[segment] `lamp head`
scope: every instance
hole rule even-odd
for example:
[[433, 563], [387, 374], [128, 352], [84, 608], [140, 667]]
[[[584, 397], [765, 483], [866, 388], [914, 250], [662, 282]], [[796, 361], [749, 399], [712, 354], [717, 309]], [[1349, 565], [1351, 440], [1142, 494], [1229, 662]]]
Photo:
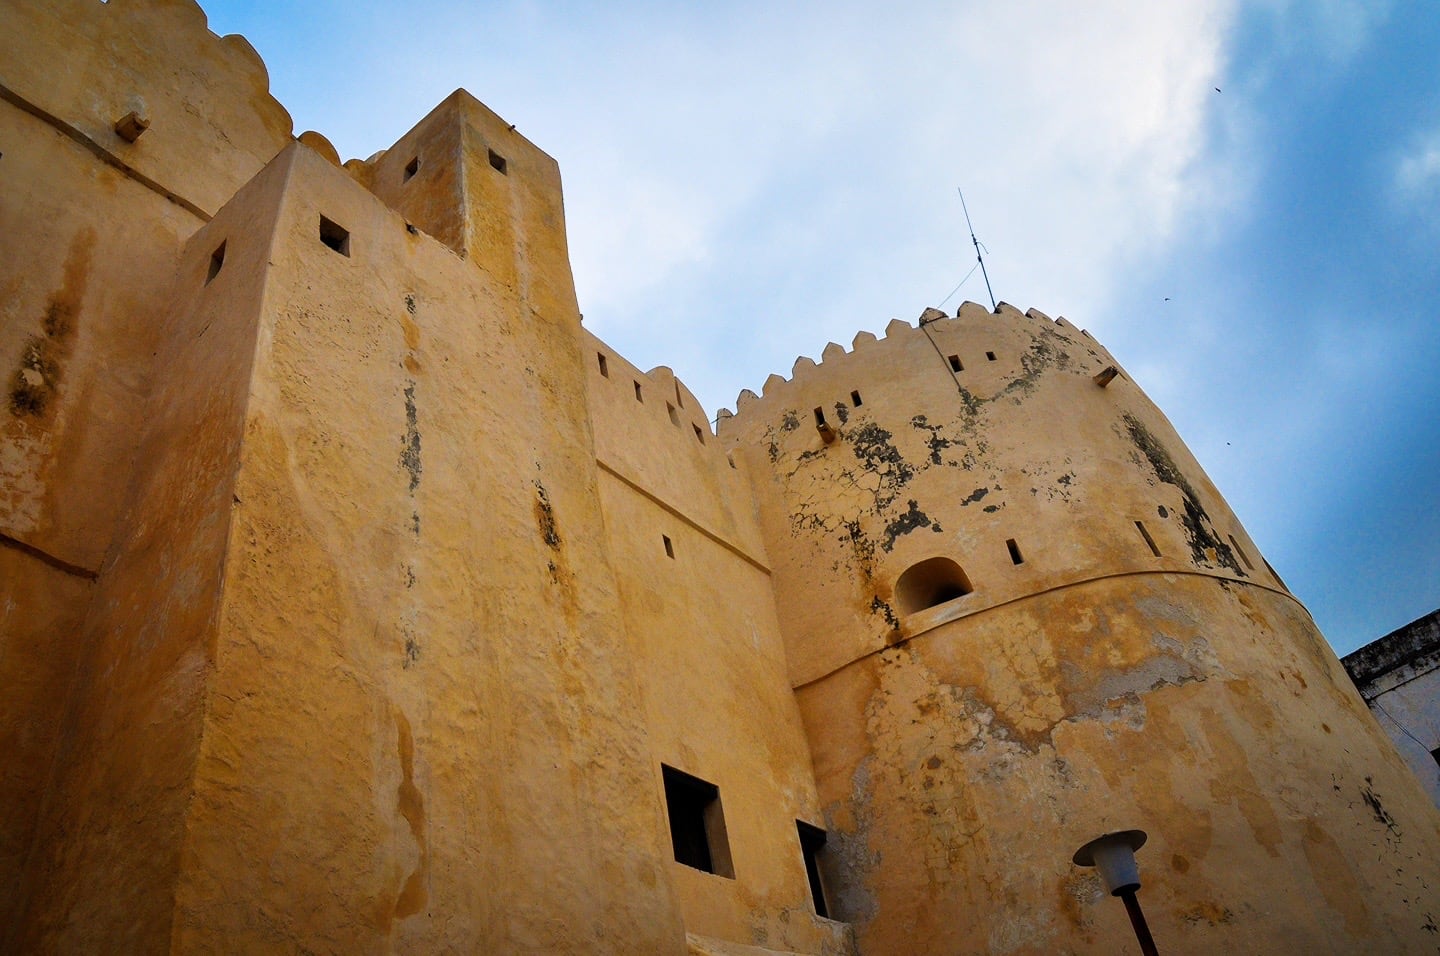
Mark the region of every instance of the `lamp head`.
[[1090, 841], [1076, 851], [1072, 859], [1075, 864], [1081, 866], [1092, 866], [1098, 869], [1107, 891], [1113, 896], [1137, 890], [1141, 887], [1137, 863], [1134, 854], [1147, 840], [1146, 832], [1139, 830], [1127, 830], [1109, 833]]

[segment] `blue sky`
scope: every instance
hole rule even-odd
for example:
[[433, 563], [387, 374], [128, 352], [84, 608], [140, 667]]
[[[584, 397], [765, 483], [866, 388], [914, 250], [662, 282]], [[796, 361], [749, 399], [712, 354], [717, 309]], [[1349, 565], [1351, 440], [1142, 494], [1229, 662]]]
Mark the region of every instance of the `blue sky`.
[[[244, 34], [268, 62], [273, 90], [302, 129], [322, 131], [347, 159], [386, 148], [457, 86], [470, 90], [561, 163], [573, 264], [586, 325], [640, 366], [670, 365], [713, 411], [826, 346], [938, 304], [974, 264], [955, 187], [964, 188], [998, 299], [1071, 319], [1101, 339], [1169, 416], [1276, 568], [1342, 654], [1440, 606], [1440, 55], [1440, 3], [1335, 0], [1155, 3], [1138, 0], [786, 4], [540, 3], [209, 0], [211, 29]], [[986, 300], [978, 273], [950, 301]]]

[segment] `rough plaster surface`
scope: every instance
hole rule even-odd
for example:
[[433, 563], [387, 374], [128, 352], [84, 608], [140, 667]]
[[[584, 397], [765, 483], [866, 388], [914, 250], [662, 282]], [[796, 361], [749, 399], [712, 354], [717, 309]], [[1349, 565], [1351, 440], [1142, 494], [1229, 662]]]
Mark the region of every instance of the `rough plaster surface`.
[[[579, 327], [556, 163], [461, 90], [383, 153], [343, 165], [320, 133], [296, 141], [248, 43], [212, 35], [191, 0], [25, 1], [0, 6], [0, 125], [7, 175], [35, 187], [0, 193], [0, 351], [8, 403], [0, 415], [0, 740], [9, 755], [0, 780], [0, 949], [45, 952], [506, 952], [764, 954], [1107, 952], [1129, 934], [1119, 907], [1067, 859], [1076, 845], [1109, 828], [1144, 827], [1145, 905], [1164, 951], [1433, 950], [1437, 818], [1310, 623], [1164, 418], [1125, 375], [1096, 384], [1114, 357], [1063, 319], [969, 306], [827, 348], [721, 416], [720, 431], [669, 368], [642, 372]], [[678, 864], [671, 849], [662, 764], [716, 785], [733, 878]], [[901, 573], [934, 557], [958, 561], [973, 591], [913, 612], [895, 596]], [[834, 920], [815, 916], [795, 821], [829, 828], [820, 864]], [[152, 123], [132, 144], [112, 124], [132, 108]]]

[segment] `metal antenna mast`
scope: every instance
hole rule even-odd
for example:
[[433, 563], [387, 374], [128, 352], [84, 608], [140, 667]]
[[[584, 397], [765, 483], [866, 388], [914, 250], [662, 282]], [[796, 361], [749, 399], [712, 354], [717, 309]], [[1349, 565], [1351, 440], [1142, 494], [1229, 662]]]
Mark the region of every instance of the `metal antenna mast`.
[[964, 199], [962, 191], [957, 187], [965, 217], [972, 241], [976, 251], [977, 261], [982, 272], [992, 305], [992, 311], [998, 308], [988, 278], [981, 253], [981, 247], [975, 234]]

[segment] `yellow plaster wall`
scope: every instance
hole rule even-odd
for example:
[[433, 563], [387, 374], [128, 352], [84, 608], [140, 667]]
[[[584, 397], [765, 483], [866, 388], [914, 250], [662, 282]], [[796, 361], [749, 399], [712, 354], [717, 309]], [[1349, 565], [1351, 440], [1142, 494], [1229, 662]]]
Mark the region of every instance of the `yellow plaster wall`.
[[[9, 0], [0, 9], [0, 98], [50, 117], [115, 167], [122, 168], [210, 216], [290, 140], [291, 121], [287, 111], [269, 94], [266, 67], [247, 41], [236, 34], [222, 38], [208, 31], [206, 15], [192, 0]], [[115, 122], [133, 110], [150, 121], [150, 126], [133, 144], [115, 133]]]
[[[276, 188], [275, 175], [262, 175], [220, 216], [188, 242], [167, 292], [157, 366], [167, 370], [150, 397], [112, 556], [102, 567], [85, 622], [74, 642], [82, 650], [64, 730], [55, 749], [55, 773], [22, 887], [30, 900], [27, 920], [14, 930], [27, 948], [45, 951], [157, 951], [169, 946], [175, 889], [215, 641], [215, 624], [225, 564], [234, 483], [272, 218], [247, 198]], [[212, 282], [205, 283], [213, 247], [223, 238], [227, 244], [226, 264]]]
[[[577, 313], [521, 311], [517, 295], [486, 267], [404, 227], [404, 221], [323, 159], [300, 146], [283, 156], [289, 178], [272, 257], [240, 472], [213, 691], [189, 827], [175, 941], [180, 949], [304, 947], [342, 951], [443, 950], [590, 952], [623, 943], [640, 951], [679, 951], [685, 939], [665, 876], [643, 713], [604, 545], [592, 445], [585, 416]], [[348, 258], [319, 244], [320, 214], [351, 230]], [[535, 283], [569, 284], [567, 274], [534, 276]]]
[[[820, 365], [802, 358], [788, 381], [772, 376], [762, 398], [742, 393], [738, 414], [721, 419], [721, 436], [752, 465], [788, 656], [814, 758], [843, 918], [854, 921], [860, 952], [997, 952], [1107, 952], [1127, 934], [1122, 908], [1068, 861], [1075, 847], [1109, 830], [1142, 827], [1153, 839], [1142, 852], [1148, 909], [1162, 950], [1199, 953], [1237, 945], [1275, 952], [1344, 940], [1347, 947], [1419, 952], [1428, 939], [1421, 899], [1436, 877], [1437, 817], [1392, 754], [1304, 611], [1269, 572], [1245, 532], [1157, 408], [1123, 374], [1102, 389], [1091, 377], [1115, 360], [1070, 324], [1003, 306], [995, 315], [968, 303], [956, 319], [927, 311], [922, 328], [892, 321], [882, 341], [862, 332], [852, 352], [830, 345]], [[961, 564], [975, 590], [938, 606], [906, 615], [894, 597], [895, 582], [908, 567], [939, 555]], [[829, 445], [815, 428], [815, 406], [839, 432]], [[1156, 557], [1134, 527], [1143, 520], [1162, 553]], [[1006, 540], [1017, 542], [1024, 562], [1014, 563]]]
[[[644, 693], [659, 828], [666, 836], [665, 867], [680, 903], [687, 931], [699, 939], [807, 953], [851, 953], [847, 926], [816, 917], [794, 821], [821, 825], [808, 746], [789, 684], [765, 557], [745, 481], [709, 432], [704, 410], [667, 368], [644, 373], [588, 334], [585, 355], [607, 538], [613, 556], [627, 635]], [[670, 859], [660, 764], [667, 764], [718, 786], [734, 878], [700, 871]]]

